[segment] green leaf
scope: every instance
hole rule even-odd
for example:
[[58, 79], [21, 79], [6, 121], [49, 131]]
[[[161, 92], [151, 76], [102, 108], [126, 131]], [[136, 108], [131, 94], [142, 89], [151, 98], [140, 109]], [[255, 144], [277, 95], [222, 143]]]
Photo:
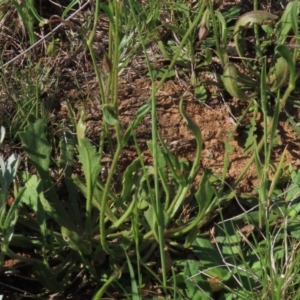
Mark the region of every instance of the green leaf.
[[[112, 10], [108, 5], [101, 3], [100, 4], [100, 8], [104, 11], [107, 16], [109, 20], [111, 25], [114, 27], [115, 27], [114, 16], [114, 14]], [[115, 29], [116, 28], [112, 29], [115, 30]]]
[[289, 87], [292, 89], [296, 88], [295, 87], [295, 82], [296, 74], [295, 65], [293, 62], [293, 57], [290, 51], [287, 47], [283, 45], [278, 45], [275, 50], [284, 58], [289, 68], [290, 77], [289, 80]]
[[201, 182], [197, 191], [195, 194], [195, 197], [198, 203], [199, 207], [199, 221], [206, 215], [211, 212], [212, 209], [214, 208], [213, 201], [212, 201], [215, 194], [215, 191], [212, 186], [209, 180], [212, 172], [208, 169], [205, 169], [201, 179]]
[[294, 218], [290, 218], [287, 223], [287, 230], [290, 232], [291, 236], [299, 240], [300, 240], [300, 220], [299, 216], [298, 216]]
[[46, 136], [45, 131], [46, 127], [44, 121], [40, 119], [36, 121], [33, 116], [28, 116], [28, 124], [25, 128], [25, 131], [20, 133], [20, 137], [23, 144], [23, 148], [29, 156], [31, 162], [35, 167], [42, 178], [46, 180], [50, 179], [49, 175], [50, 153], [51, 149]]
[[84, 138], [85, 139], [81, 139], [80, 144], [77, 148], [79, 153], [79, 159], [82, 164], [84, 173], [87, 183], [88, 186], [91, 190], [91, 195], [95, 186], [97, 178], [98, 177], [101, 170], [100, 161], [100, 154], [96, 151], [96, 147], [91, 145], [91, 144], [88, 140]]
[[61, 227], [61, 233], [64, 240], [72, 249], [84, 254], [89, 255], [92, 253], [92, 248], [91, 243], [83, 239], [79, 234], [74, 231], [71, 231], [69, 230], [65, 227]]
[[26, 181], [25, 187], [22, 191], [23, 195], [22, 200], [22, 202], [32, 209], [36, 213], [37, 219], [38, 224], [43, 235], [45, 237], [47, 233], [46, 234], [47, 229], [46, 224], [46, 215], [45, 210], [39, 196], [38, 190], [39, 191], [40, 180], [34, 175], [32, 175], [27, 182]]
[[69, 216], [63, 207], [61, 201], [59, 200], [54, 188], [55, 186], [53, 183], [49, 173], [50, 159], [50, 153], [51, 149], [46, 136], [45, 131], [46, 127], [42, 119], [36, 120], [32, 115], [28, 117], [28, 123], [24, 131], [20, 133], [20, 137], [23, 144], [23, 148], [28, 155], [31, 162], [37, 170], [41, 178], [41, 182], [39, 184], [40, 194], [44, 191], [45, 195], [49, 200], [49, 203], [45, 198], [44, 204], [48, 207], [48, 211], [53, 213], [53, 216], [57, 222], [61, 225], [67, 225], [72, 228], [73, 224]]
[[[300, 211], [300, 203], [297, 203], [297, 202], [293, 204], [288, 207], [288, 216], [291, 217], [295, 218], [295, 217], [299, 215]], [[297, 192], [299, 196], [299, 189], [297, 189]], [[292, 188], [290, 187], [289, 187], [290, 189]], [[296, 200], [295, 200], [293, 201], [298, 201]]]
[[216, 11], [215, 13], [220, 25], [219, 26], [221, 29], [221, 40], [223, 45], [226, 45], [227, 43], [227, 28], [225, 19], [223, 15], [220, 11]]
[[[161, 79], [164, 75], [165, 77], [166, 69], [155, 69], [150, 71], [146, 74], [152, 78], [157, 79]], [[170, 70], [169, 72], [168, 70], [168, 73], [166, 77], [166, 79], [170, 78], [174, 78], [176, 74], [174, 70]], [[149, 75], [151, 75], [150, 72], [152, 73], [152, 76]]]
[[[163, 153], [160, 147], [157, 146], [157, 150], [156, 157], [158, 172], [164, 191], [166, 195], [165, 203], [165, 207], [168, 208], [169, 204], [169, 195], [170, 193], [168, 185], [168, 180], [166, 164], [165, 156], [169, 155], [164, 153]], [[150, 149], [152, 156], [154, 147], [153, 142], [152, 140], [148, 141], [147, 140], [147, 144], [149, 151]]]
[[262, 177], [263, 175], [262, 170], [263, 172], [262, 168], [263, 164], [261, 161], [261, 160], [257, 146], [255, 144], [254, 149], [254, 155], [256, 167], [257, 168], [256, 170], [257, 176], [260, 182], [261, 180], [262, 182]]
[[275, 15], [265, 11], [255, 10], [257, 11], [252, 11], [244, 14], [238, 19], [235, 25], [233, 34], [236, 47], [238, 53], [240, 57], [244, 57], [243, 52], [239, 44], [239, 34], [238, 34], [242, 27], [251, 26], [254, 24], [262, 23], [262, 22], [270, 20], [275, 20], [279, 17]]
[[148, 224], [153, 232], [156, 232], [156, 228], [155, 225], [157, 224], [156, 219], [156, 215], [153, 207], [151, 205], [148, 210], [144, 212], [144, 215], [146, 219]]
[[[9, 246], [10, 241], [13, 237], [15, 226], [17, 222], [19, 214], [19, 210], [20, 204], [23, 199], [24, 191], [22, 190], [18, 195], [17, 197], [8, 211], [6, 216], [1, 216], [1, 228], [3, 235], [3, 241], [1, 244], [1, 248], [3, 252], [6, 252]], [[3, 209], [5, 209], [5, 206], [3, 206]]]
[[174, 10], [179, 12], [183, 12], [188, 18], [190, 10], [188, 6], [184, 3], [178, 2], [177, 1], [175, 7], [174, 5]]
[[270, 82], [272, 85], [270, 90], [273, 92], [277, 91], [288, 84], [289, 74], [289, 70], [288, 65], [286, 61], [283, 57], [276, 55], [274, 59], [276, 59], [276, 61], [274, 65], [275, 66], [271, 68], [269, 72], [269, 78]]
[[63, 19], [67, 16], [69, 12], [78, 2], [78, 0], [72, 0], [64, 10], [61, 17]]
[[5, 162], [2, 156], [0, 156], [0, 188], [0, 203], [1, 207], [5, 206], [6, 200], [8, 195], [8, 191], [12, 182], [16, 175], [17, 170], [19, 161], [19, 158], [17, 154], [12, 154]]
[[247, 153], [247, 151], [251, 150], [253, 145], [255, 141], [255, 133], [257, 129], [257, 123], [255, 119], [253, 118], [252, 117], [247, 125], [246, 123], [246, 128], [245, 133], [247, 136], [245, 144], [245, 153]]
[[208, 276], [217, 277], [222, 281], [227, 281], [231, 275], [227, 268], [224, 264], [219, 252], [211, 243], [207, 238], [198, 237], [193, 244], [194, 253], [201, 263], [199, 270], [200, 271]]
[[199, 228], [196, 226], [193, 227], [195, 228], [192, 228], [188, 234], [185, 239], [184, 248], [189, 248], [193, 244], [199, 233]]
[[101, 170], [100, 161], [100, 154], [96, 150], [95, 146], [90, 145], [92, 144], [83, 136], [84, 129], [83, 131], [84, 126], [81, 117], [77, 126], [78, 145], [77, 147], [79, 154], [79, 159], [82, 165], [86, 181], [87, 186], [86, 205], [86, 227], [87, 235], [90, 236], [92, 228], [91, 221], [91, 213], [94, 191], [97, 180]]
[[160, 226], [164, 227], [168, 224], [169, 220], [169, 217], [167, 213], [164, 209], [162, 205], [161, 204], [158, 208], [157, 206], [157, 210], [161, 210], [163, 218], [163, 220], [157, 220], [155, 211], [153, 207], [151, 205], [148, 210], [144, 212], [144, 215], [152, 231], [154, 232], [158, 231], [156, 229], [157, 224], [160, 222]]
[[[262, 67], [261, 67], [260, 86], [260, 95], [261, 101], [262, 111], [266, 117], [267, 113], [267, 97], [266, 93], [267, 89], [266, 82], [267, 77], [266, 70], [266, 57], [262, 57], [261, 61]], [[266, 124], [264, 124], [264, 128], [265, 132], [267, 131]]]
[[104, 104], [103, 107], [103, 117], [106, 122], [110, 125], [115, 126], [119, 126], [119, 122], [114, 113], [114, 106], [111, 104]]
[[211, 299], [210, 297], [211, 293], [208, 285], [203, 277], [199, 272], [200, 267], [198, 263], [192, 260], [187, 260], [185, 264], [184, 273], [185, 277], [186, 275], [186, 279], [187, 295], [188, 299], [194, 300], [203, 299], [203, 300], [208, 299], [206, 300]]
[[80, 143], [81, 139], [85, 138], [85, 134], [86, 126], [83, 122], [83, 116], [84, 114], [82, 110], [80, 113], [80, 117], [79, 121], [76, 126], [76, 131], [78, 143]]
[[235, 6], [233, 6], [228, 9], [229, 10], [224, 10], [224, 12], [222, 12], [223, 15], [226, 20], [227, 23], [230, 23], [228, 22], [235, 20], [233, 19], [237, 19], [237, 18], [240, 13], [242, 9], [242, 7], [237, 5]]
[[131, 192], [136, 180], [137, 172], [141, 167], [141, 163], [139, 158], [135, 160], [126, 168], [126, 169], [123, 175], [122, 188], [121, 198], [125, 201], [129, 196]]
[[242, 90], [238, 84], [239, 77], [238, 72], [234, 64], [232, 63], [227, 63], [224, 68], [223, 78], [223, 82], [225, 87], [227, 91], [230, 95], [239, 99], [245, 101], [253, 99], [253, 95], [248, 95]]
[[200, 162], [202, 150], [202, 139], [201, 132], [198, 126], [188, 115], [183, 107], [183, 97], [182, 97], [180, 102], [179, 109], [181, 114], [185, 120], [187, 124], [188, 129], [191, 131], [196, 140], [197, 144], [197, 149], [192, 168], [190, 173], [188, 177], [188, 181], [191, 182], [193, 181], [198, 169]]
[[[191, 231], [189, 237], [190, 241], [193, 236], [193, 231], [202, 227], [209, 219], [209, 215], [215, 208], [215, 206], [219, 204], [216, 202], [217, 198], [213, 198], [215, 192], [210, 183], [209, 180], [211, 174], [211, 170], [205, 170], [198, 190], [195, 195], [198, 205], [199, 209], [197, 214], [195, 218], [181, 230], [181, 234]], [[186, 239], [186, 246], [190, 242]]]
[[183, 107], [183, 101], [184, 97], [182, 97], [180, 101], [179, 108], [181, 114], [187, 123], [187, 127], [192, 133], [195, 137], [197, 146], [196, 154], [191, 168], [189, 174], [184, 176], [186, 178], [181, 177], [179, 182], [182, 186], [178, 194], [169, 207], [168, 212], [171, 219], [173, 218], [182, 204], [187, 194], [190, 190], [190, 186], [194, 180], [199, 168], [202, 150], [202, 139], [201, 132], [199, 128], [195, 122], [190, 118]]
[[202, 85], [197, 85], [195, 88], [195, 93], [194, 91], [195, 96], [199, 102], [204, 103], [207, 99], [207, 92], [204, 86]]
[[129, 270], [130, 277], [131, 281], [131, 288], [132, 300], [139, 300], [141, 299], [139, 293], [138, 286], [135, 277], [135, 273], [133, 269], [133, 267], [129, 258], [126, 252], [125, 253]]
[[284, 44], [292, 27], [292, 20], [291, 20], [293, 13], [290, 12], [294, 9], [294, 2], [299, 2], [297, 1], [293, 1], [288, 3], [284, 11], [278, 24], [278, 28], [279, 27], [277, 31], [280, 33], [278, 37], [277, 38], [277, 44], [279, 45]]
[[297, 38], [298, 36], [298, 16], [299, 8], [298, 10], [299, 2], [300, 1], [292, 1], [290, 13], [290, 18], [292, 27], [293, 27], [294, 34]]

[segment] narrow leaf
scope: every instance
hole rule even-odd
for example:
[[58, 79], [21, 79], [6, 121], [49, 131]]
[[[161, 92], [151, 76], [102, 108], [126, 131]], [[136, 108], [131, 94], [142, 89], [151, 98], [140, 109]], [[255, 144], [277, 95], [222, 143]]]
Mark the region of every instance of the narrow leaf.
[[290, 74], [289, 83], [290, 88], [293, 89], [295, 88], [295, 80], [296, 76], [295, 65], [293, 62], [293, 57], [290, 51], [287, 47], [283, 45], [278, 45], [280, 46], [276, 47], [276, 51], [284, 58], [288, 65]]

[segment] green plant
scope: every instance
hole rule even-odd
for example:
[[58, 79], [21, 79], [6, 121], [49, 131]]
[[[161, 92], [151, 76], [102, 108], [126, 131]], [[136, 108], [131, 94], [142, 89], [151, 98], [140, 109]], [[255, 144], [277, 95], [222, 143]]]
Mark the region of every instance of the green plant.
[[[22, 277], [23, 283], [34, 279], [39, 285], [39, 297], [51, 293], [82, 293], [93, 299], [111, 298], [140, 299], [163, 297], [167, 299], [251, 299], [259, 298], [283, 299], [298, 299], [298, 250], [299, 173], [284, 166], [285, 150], [275, 168], [272, 156], [278, 137], [277, 127], [280, 114], [294, 89], [297, 77], [295, 65], [300, 51], [287, 45], [290, 33], [298, 37], [297, 17], [298, 1], [289, 3], [280, 19], [269, 13], [259, 11], [255, 0], [255, 11], [246, 13], [233, 23], [240, 11], [235, 5], [225, 12], [216, 9], [211, 1], [203, 1], [196, 5], [180, 1], [120, 2], [113, 0], [106, 4], [96, 1], [91, 7], [92, 14], [82, 11], [84, 17], [69, 22], [65, 19], [78, 3], [72, 0], [57, 19], [44, 20], [38, 15], [43, 11], [30, 1], [23, 7], [14, 1], [15, 7], [24, 23], [31, 43], [35, 41], [36, 21], [50, 24], [58, 19], [65, 25], [88, 19], [76, 33], [73, 25], [65, 36], [55, 36], [55, 29], [51, 30], [52, 42], [40, 53], [45, 53], [50, 63], [28, 61], [25, 72], [20, 65], [9, 70], [10, 63], [6, 65], [1, 82], [12, 104], [5, 120], [14, 142], [20, 140], [22, 144], [22, 158], [27, 156], [29, 169], [23, 167], [18, 171], [19, 156], [13, 154], [7, 159], [0, 158], [1, 176], [1, 263], [8, 259], [15, 259], [26, 264], [27, 275]], [[177, 74], [188, 76], [196, 99], [205, 102], [209, 95], [205, 85], [215, 85], [217, 95], [224, 86], [230, 96], [238, 98], [243, 111], [225, 141], [224, 166], [221, 174], [214, 174], [213, 170], [201, 168], [203, 142], [201, 131], [184, 106], [190, 104], [189, 90], [179, 96], [179, 111], [197, 146], [192, 161], [171, 152], [157, 125], [157, 95], [163, 85]], [[98, 93], [96, 98], [100, 112], [92, 135], [88, 133], [90, 116], [74, 103], [84, 100], [86, 105], [94, 100], [92, 93], [87, 95], [83, 89], [93, 85], [74, 78], [71, 86], [76, 90], [74, 99], [61, 92], [60, 73], [65, 68], [53, 71], [51, 61], [59, 60], [62, 51], [77, 55], [82, 50], [91, 68], [82, 69], [98, 81]], [[144, 80], [150, 81], [151, 91], [148, 101], [142, 103], [126, 126], [120, 115], [120, 79], [132, 59], [142, 55], [148, 72]], [[245, 167], [231, 185], [227, 180], [231, 162], [232, 141], [240, 122], [247, 120], [251, 111], [245, 146], [245, 156], [251, 154]], [[239, 185], [249, 167], [255, 164], [259, 186], [250, 196], [240, 193]], [[137, 130], [148, 113], [151, 117], [151, 138], [141, 146]], [[62, 119], [50, 117], [49, 111], [59, 94], [59, 100], [67, 100], [66, 113]], [[252, 33], [253, 24], [255, 51], [247, 53], [243, 46], [243, 35]], [[234, 40], [241, 63], [231, 59], [226, 49], [230, 38]], [[121, 169], [120, 159], [130, 146], [135, 149], [136, 156]], [[229, 217], [227, 208], [234, 203], [234, 197], [242, 212]], [[102, 18], [109, 20], [106, 34], [99, 47], [99, 37], [102, 33]], [[153, 69], [153, 61], [163, 56], [168, 66]], [[5, 204], [12, 182], [14, 202], [10, 208]], [[169, 40], [158, 41], [162, 29], [170, 34]], [[261, 141], [257, 141], [254, 134], [261, 125], [263, 133]], [[53, 96], [42, 100], [41, 96], [45, 90], [53, 92]], [[202, 71], [214, 76], [214, 81], [201, 76]], [[110, 159], [106, 167], [103, 157], [105, 153]], [[86, 41], [87, 55], [84, 43], [77, 44], [77, 39]], [[272, 50], [273, 37], [279, 42]], [[99, 67], [99, 56], [103, 59], [103, 68]], [[150, 51], [153, 44], [160, 53]], [[5, 134], [2, 129], [0, 137], [2, 143]], [[261, 124], [255, 118], [261, 113]], [[290, 117], [297, 128], [296, 117]], [[94, 293], [86, 295], [90, 289]]]
[[[0, 158], [0, 167], [1, 171], [0, 178], [0, 217], [2, 238], [1, 241], [1, 254], [0, 256], [1, 266], [3, 265], [4, 257], [7, 252], [10, 242], [13, 236], [14, 229], [18, 218], [18, 205], [21, 199], [20, 197], [14, 201], [14, 202], [8, 212], [6, 205], [8, 197], [10, 192], [10, 187], [16, 175], [19, 162], [19, 158], [17, 154], [13, 154], [5, 160], [1, 155]], [[5, 129], [2, 125], [0, 128], [0, 146], [5, 138]]]

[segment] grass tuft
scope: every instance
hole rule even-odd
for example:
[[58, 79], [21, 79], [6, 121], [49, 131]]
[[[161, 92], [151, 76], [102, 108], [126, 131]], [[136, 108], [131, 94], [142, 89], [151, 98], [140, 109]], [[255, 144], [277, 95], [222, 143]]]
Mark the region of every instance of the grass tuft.
[[297, 149], [299, 128], [298, 113], [298, 1], [292, 1], [283, 8], [279, 5], [268, 12], [257, 2], [246, 10], [238, 6], [214, 3], [210, 0], [197, 3], [185, 1], [139, 1], [79, 2], [74, 0], [69, 3], [0, 1], [1, 96], [0, 103], [0, 192], [1, 274], [0, 297], [57, 297], [102, 299], [299, 299], [299, 179]]

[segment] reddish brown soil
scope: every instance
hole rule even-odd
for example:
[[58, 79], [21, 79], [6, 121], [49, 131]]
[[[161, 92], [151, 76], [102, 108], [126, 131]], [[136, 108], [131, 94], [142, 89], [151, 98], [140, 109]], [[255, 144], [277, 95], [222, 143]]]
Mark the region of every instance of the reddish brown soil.
[[[246, 104], [236, 99], [227, 98], [225, 103], [221, 102], [212, 106], [200, 104], [190, 92], [185, 98], [184, 106], [189, 115], [199, 127], [201, 131], [203, 142], [203, 149], [201, 162], [202, 168], [211, 168], [215, 174], [222, 174], [223, 170], [225, 150], [225, 142], [228, 140], [232, 149], [230, 156], [230, 166], [227, 176], [231, 179], [236, 179], [241, 173], [251, 156], [252, 152], [245, 154], [244, 141], [239, 134], [235, 133], [231, 139], [228, 135], [235, 129], [236, 125], [235, 117], [239, 118]], [[185, 157], [192, 162], [194, 158], [196, 146], [196, 142], [193, 136], [187, 127], [184, 119], [179, 111], [179, 102], [182, 96], [186, 91], [186, 87], [181, 87], [179, 80], [169, 80], [163, 86], [157, 94], [157, 110], [158, 128], [163, 138], [172, 151], [180, 156]], [[150, 80], [144, 79], [136, 79], [135, 81], [122, 85], [120, 89], [119, 104], [120, 119], [125, 129], [135, 116], [136, 110], [148, 100], [151, 90], [151, 84]], [[279, 124], [278, 128], [281, 138], [279, 145], [274, 152], [273, 161], [275, 164], [279, 162], [283, 149], [287, 147], [285, 155], [285, 164], [299, 165], [299, 151], [296, 147], [300, 140], [295, 134], [293, 130], [284, 118]], [[139, 127], [137, 131], [137, 136], [145, 156], [146, 161], [151, 159], [149, 152], [146, 147], [145, 142], [151, 138], [151, 120], [149, 115]], [[257, 171], [254, 163], [252, 164], [239, 186], [242, 191], [252, 191], [257, 183]], [[136, 152], [134, 148], [128, 147], [122, 154], [120, 161], [120, 168], [123, 169], [136, 157]], [[257, 126], [261, 127], [261, 120], [257, 120]], [[261, 133], [257, 141], [262, 137]]]

